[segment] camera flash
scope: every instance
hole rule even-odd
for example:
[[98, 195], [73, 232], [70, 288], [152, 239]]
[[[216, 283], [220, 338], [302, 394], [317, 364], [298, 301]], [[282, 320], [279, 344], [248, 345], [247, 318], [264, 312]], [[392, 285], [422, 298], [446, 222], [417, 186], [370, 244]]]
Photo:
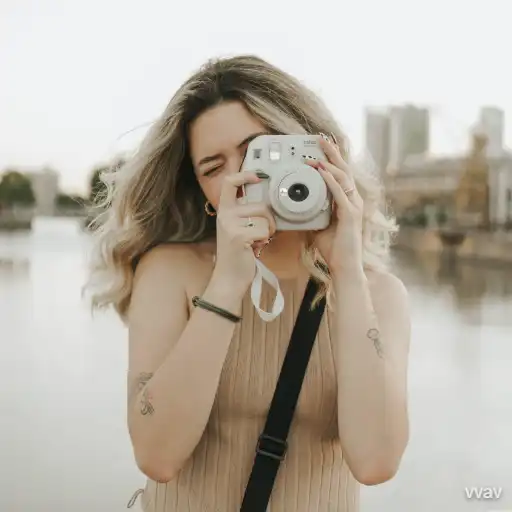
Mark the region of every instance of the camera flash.
[[280, 159], [281, 150], [280, 145], [278, 142], [273, 142], [270, 144], [269, 153], [269, 159], [272, 161], [276, 161]]

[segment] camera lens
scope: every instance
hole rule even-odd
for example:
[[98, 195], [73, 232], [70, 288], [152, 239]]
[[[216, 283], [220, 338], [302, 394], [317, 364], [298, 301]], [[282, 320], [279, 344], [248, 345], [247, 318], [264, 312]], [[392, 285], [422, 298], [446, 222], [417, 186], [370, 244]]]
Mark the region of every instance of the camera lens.
[[305, 200], [309, 195], [309, 190], [307, 186], [301, 183], [296, 183], [289, 187], [288, 191], [288, 195], [291, 200], [296, 202], [300, 202]]

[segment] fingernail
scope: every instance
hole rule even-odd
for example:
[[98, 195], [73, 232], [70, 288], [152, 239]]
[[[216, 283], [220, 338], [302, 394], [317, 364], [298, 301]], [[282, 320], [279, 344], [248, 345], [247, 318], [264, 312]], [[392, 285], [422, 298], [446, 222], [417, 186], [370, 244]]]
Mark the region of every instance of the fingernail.
[[256, 174], [256, 176], [262, 179], [268, 179], [271, 177], [268, 174], [262, 171], [257, 171]]

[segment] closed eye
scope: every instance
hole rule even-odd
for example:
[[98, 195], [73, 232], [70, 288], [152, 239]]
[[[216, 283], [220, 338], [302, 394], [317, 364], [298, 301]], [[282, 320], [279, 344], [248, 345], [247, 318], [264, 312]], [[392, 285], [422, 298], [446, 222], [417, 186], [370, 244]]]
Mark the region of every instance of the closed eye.
[[211, 169], [210, 169], [203, 173], [203, 176], [207, 177], [212, 175], [216, 173], [218, 171], [222, 169], [222, 166], [218, 166]]

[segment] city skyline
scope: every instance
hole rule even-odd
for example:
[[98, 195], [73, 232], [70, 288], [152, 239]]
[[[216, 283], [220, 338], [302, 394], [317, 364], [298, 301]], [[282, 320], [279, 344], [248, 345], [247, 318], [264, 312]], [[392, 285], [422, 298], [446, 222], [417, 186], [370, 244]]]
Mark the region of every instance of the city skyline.
[[[381, 175], [388, 172], [396, 173], [400, 170], [411, 156], [423, 155], [430, 159], [445, 156], [456, 157], [462, 153], [453, 151], [448, 155], [441, 155], [432, 150], [431, 143], [432, 135], [431, 124], [431, 114], [428, 107], [409, 104], [375, 108], [370, 107], [365, 110], [365, 127], [364, 150], [371, 158], [377, 172]], [[478, 133], [486, 137], [486, 154], [490, 157], [500, 156], [510, 152], [504, 143], [504, 136], [506, 128], [506, 120], [503, 110], [494, 106], [480, 106], [477, 117], [468, 130], [466, 135], [467, 149], [472, 145], [473, 134]]]
[[[440, 153], [432, 150], [431, 144], [432, 134], [432, 119], [428, 106], [418, 106], [411, 103], [375, 106], [368, 106], [364, 108], [363, 134], [359, 151], [363, 151], [373, 159], [377, 172], [384, 173], [389, 166], [396, 169], [403, 164], [408, 156], [422, 154], [437, 157], [448, 155], [455, 155], [469, 148], [470, 134], [474, 129], [483, 131], [489, 136], [492, 152], [509, 149], [503, 142], [506, 125], [503, 110], [493, 106], [481, 106], [475, 119], [467, 128], [466, 147], [454, 148], [450, 151]], [[95, 168], [106, 165], [122, 155], [123, 151], [110, 153], [110, 158], [106, 157], [93, 163], [91, 167], [85, 170], [83, 186], [71, 188], [63, 187], [61, 181], [65, 173], [50, 165], [20, 166], [10, 165], [0, 169], [0, 173], [8, 169], [17, 170], [36, 177], [46, 175], [54, 194], [59, 190], [71, 194], [87, 195], [91, 177]], [[132, 148], [124, 148], [125, 151], [136, 148], [134, 142]], [[496, 116], [499, 120], [500, 126], [496, 125]], [[501, 145], [496, 146], [497, 140]], [[350, 142], [354, 140], [349, 136]]]
[[[152, 121], [160, 114], [180, 83], [207, 58], [238, 53], [256, 53], [295, 75], [320, 94], [345, 131], [357, 153], [364, 148], [364, 112], [367, 105], [414, 104], [431, 107], [431, 150], [435, 153], [457, 152], [467, 147], [468, 132], [478, 116], [480, 105], [498, 106], [509, 116], [512, 111], [506, 49], [501, 35], [507, 31], [506, 6], [477, 0], [464, 8], [435, 1], [411, 4], [403, 0], [391, 0], [384, 5], [365, 0], [354, 3], [326, 3], [329, 13], [315, 30], [320, 37], [304, 40], [296, 35], [301, 13], [293, 13], [284, 5], [272, 3], [274, 16], [268, 19], [264, 3], [253, 12], [250, 25], [231, 0], [203, 7], [202, 17], [195, 16], [193, 35], [186, 24], [168, 22], [177, 15], [169, 4], [155, 0], [147, 10], [115, 0], [104, 3], [94, 0], [84, 5], [69, 5], [53, 0], [45, 0], [26, 9], [16, 1], [3, 2], [0, 66], [5, 77], [0, 92], [0, 167], [41, 168], [47, 165], [61, 173], [61, 187], [67, 192], [84, 192], [91, 169], [117, 153], [134, 147]], [[505, 145], [512, 146], [512, 128], [508, 122], [504, 138]], [[193, 5], [183, 5], [180, 17], [195, 14]], [[219, 7], [225, 15], [219, 19]]]

